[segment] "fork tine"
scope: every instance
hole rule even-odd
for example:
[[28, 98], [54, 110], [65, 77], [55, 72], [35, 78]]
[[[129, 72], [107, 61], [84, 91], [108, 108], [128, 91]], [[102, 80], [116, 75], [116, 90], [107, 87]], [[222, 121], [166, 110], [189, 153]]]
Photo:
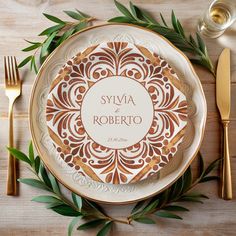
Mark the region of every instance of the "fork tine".
[[6, 56], [4, 56], [4, 63], [5, 77], [5, 86], [9, 85], [8, 84], [8, 77], [7, 64]]
[[13, 85], [17, 83], [16, 78], [15, 66], [14, 61], [12, 55], [11, 57], [11, 64], [12, 78], [12, 83]]
[[16, 84], [17, 82], [16, 75], [16, 71], [15, 67], [14, 58], [15, 57], [11, 56], [11, 65], [12, 73], [13, 79], [12, 77], [13, 81], [13, 84]]
[[16, 83], [17, 85], [19, 81], [20, 83], [20, 79], [19, 72], [17, 64], [16, 58], [14, 55], [15, 72], [16, 78], [15, 77]]
[[12, 70], [11, 65], [11, 60], [9, 56], [7, 57], [8, 61], [8, 73], [9, 77], [8, 78], [8, 82], [9, 84], [13, 84], [12, 72], [11, 68]]

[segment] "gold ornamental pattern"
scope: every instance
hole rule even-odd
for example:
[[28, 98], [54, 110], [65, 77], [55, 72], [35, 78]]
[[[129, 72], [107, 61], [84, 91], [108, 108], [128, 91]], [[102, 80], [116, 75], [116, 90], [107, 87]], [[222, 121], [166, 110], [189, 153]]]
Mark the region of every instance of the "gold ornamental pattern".
[[[62, 159], [71, 167], [83, 175], [91, 178], [96, 181], [114, 184], [123, 184], [136, 182], [144, 179], [156, 173], [170, 161], [174, 156], [183, 139], [187, 123], [187, 104], [185, 96], [181, 90], [181, 84], [179, 79], [173, 70], [164, 59], [144, 47], [125, 42], [109, 42], [91, 46], [68, 61], [59, 72], [55, 79], [53, 80], [48, 97], [46, 109], [46, 117], [49, 134], [56, 149]], [[124, 78], [138, 82], [149, 95], [152, 103], [153, 109], [152, 122], [146, 133], [139, 142], [123, 148], [111, 148], [95, 141], [88, 133], [83, 123], [81, 115], [81, 110], [84, 99], [89, 90], [98, 83], [115, 77], [118, 80]], [[136, 125], [143, 119], [128, 115], [130, 116], [115, 117], [109, 116], [106, 121], [115, 126], [130, 125], [133, 121]], [[135, 101], [131, 95], [127, 94], [116, 98], [115, 104], [120, 103], [129, 103], [136, 105]], [[142, 105], [145, 106], [145, 100]]]

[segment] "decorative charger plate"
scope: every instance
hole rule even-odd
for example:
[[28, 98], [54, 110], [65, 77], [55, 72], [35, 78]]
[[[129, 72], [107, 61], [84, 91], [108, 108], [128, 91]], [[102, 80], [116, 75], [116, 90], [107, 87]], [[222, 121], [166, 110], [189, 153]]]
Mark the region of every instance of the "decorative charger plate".
[[[184, 54], [177, 49], [164, 38], [148, 30], [138, 27], [125, 24], [107, 24], [89, 28], [72, 36], [52, 53], [40, 69], [32, 91], [30, 106], [30, 127], [34, 143], [41, 158], [51, 173], [66, 187], [80, 195], [99, 202], [117, 204], [134, 202], [154, 195], [165, 189], [184, 173], [197, 153], [203, 136], [206, 118], [206, 102], [200, 82], [189, 61]], [[79, 173], [83, 164], [87, 164], [85, 160], [81, 159], [87, 149], [83, 148], [79, 150], [79, 159], [74, 155], [70, 156], [69, 152], [75, 147], [79, 147], [77, 140], [75, 145], [68, 145], [69, 140], [53, 138], [49, 128], [57, 135], [60, 130], [57, 125], [53, 125], [53, 114], [50, 115], [50, 110], [54, 105], [50, 98], [59, 96], [56, 90], [62, 82], [56, 79], [60, 75], [59, 71], [65, 73], [68, 67], [67, 63], [71, 63], [79, 57], [78, 53], [83, 52], [96, 46], [95, 50], [101, 50], [100, 46], [108, 47], [107, 42], [117, 42], [126, 42], [129, 47], [151, 61], [150, 66], [155, 64], [140, 48], [152, 54], [152, 59], [158, 59], [164, 62], [163, 57], [178, 75], [176, 76], [167, 64], [163, 67], [168, 69], [170, 76], [164, 76], [175, 89], [174, 95], [179, 94], [183, 111], [182, 118], [177, 115], [177, 120], [185, 131], [184, 137], [181, 145], [174, 146], [170, 153], [175, 153], [174, 158], [156, 174], [146, 178], [149, 173], [140, 177], [146, 179], [132, 183], [128, 183], [132, 180], [131, 175], [135, 176], [135, 172], [124, 175], [127, 179], [120, 176], [114, 180], [115, 172], [111, 172], [112, 178], [108, 174], [102, 175], [100, 169], [89, 166], [94, 173], [104, 182], [94, 181], [91, 172], [84, 171], [83, 174]], [[139, 82], [130, 75], [113, 74], [112, 76], [105, 76], [104, 72], [101, 71], [92, 78], [99, 80], [95, 83], [84, 83], [83, 89], [76, 93], [78, 101], [82, 99], [79, 115], [80, 119], [68, 122], [65, 118], [61, 128], [66, 129], [70, 126], [66, 124], [75, 124], [74, 130], [87, 135], [87, 141], [93, 146], [90, 151], [101, 150], [104, 155], [106, 149], [114, 150], [113, 142], [117, 145], [125, 145], [125, 142], [119, 142], [112, 136], [107, 139], [106, 133], [92, 133], [90, 119], [94, 116], [122, 116], [124, 111], [126, 115], [131, 111], [133, 116], [142, 116], [143, 109], [150, 109], [147, 101], [153, 103], [152, 93], [156, 88], [150, 90], [146, 89], [149, 85], [145, 85]], [[101, 104], [102, 99], [99, 94], [102, 89], [104, 96], [121, 95], [115, 93], [117, 87], [130, 82], [138, 90], [145, 103], [140, 110], [141, 102], [137, 104], [139, 109], [135, 110], [131, 100], [130, 104], [120, 105], [120, 111], [115, 115], [113, 104]], [[146, 126], [140, 132], [139, 138], [131, 132], [127, 139], [127, 146], [120, 146], [119, 150], [133, 147], [134, 153], [139, 148], [135, 145], [143, 140], [144, 129], [148, 129], [148, 134], [155, 122], [151, 122], [149, 130], [147, 127], [150, 121], [145, 120]], [[161, 141], [157, 150], [165, 153], [168, 149], [161, 147], [166, 145], [167, 142]], [[134, 95], [133, 103], [136, 99], [134, 90], [129, 90], [130, 86], [125, 86], [128, 95]], [[67, 102], [68, 106], [74, 104], [75, 100]], [[77, 74], [76, 70], [83, 67], [74, 66], [73, 69]], [[156, 171], [161, 167], [157, 165], [151, 173]], [[68, 115], [69, 119], [75, 119], [75, 115]], [[62, 93], [63, 99], [70, 93]], [[86, 106], [92, 102], [95, 102], [94, 106]], [[111, 81], [113, 86], [105, 85]], [[186, 114], [186, 106], [185, 97], [188, 105]], [[99, 75], [107, 78], [99, 79]], [[110, 184], [114, 183], [125, 183], [127, 184]], [[95, 96], [90, 96], [92, 91]], [[103, 124], [99, 129], [104, 129]], [[68, 81], [74, 81], [70, 77]], [[85, 157], [88, 162], [89, 156]], [[63, 91], [68, 89], [62, 87]], [[66, 82], [65, 87], [70, 82]], [[170, 78], [175, 79], [171, 82]], [[153, 106], [153, 114], [155, 109]]]
[[133, 183], [144, 179], [154, 174], [164, 167], [175, 154], [178, 146], [182, 142], [187, 122], [187, 104], [185, 96], [181, 91], [181, 85], [177, 76], [167, 62], [157, 55], [152, 53], [144, 47], [125, 42], [107, 42], [89, 47], [84, 52], [79, 53], [66, 63], [52, 82], [47, 102], [46, 115], [48, 130], [56, 149], [64, 161], [77, 172], [94, 180], [106, 183], [119, 184]]

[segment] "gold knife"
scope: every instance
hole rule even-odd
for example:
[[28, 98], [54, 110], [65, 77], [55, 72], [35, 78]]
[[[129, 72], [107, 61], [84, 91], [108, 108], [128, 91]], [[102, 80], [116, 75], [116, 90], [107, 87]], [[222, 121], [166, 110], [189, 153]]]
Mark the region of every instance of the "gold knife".
[[221, 120], [223, 127], [224, 132], [223, 139], [223, 153], [222, 174], [222, 198], [226, 200], [232, 199], [232, 181], [231, 176], [230, 157], [229, 153], [228, 134], [228, 130], [230, 111], [230, 83], [230, 48], [225, 48], [222, 52], [220, 56], [218, 61], [216, 81], [216, 100], [219, 111], [221, 116]]

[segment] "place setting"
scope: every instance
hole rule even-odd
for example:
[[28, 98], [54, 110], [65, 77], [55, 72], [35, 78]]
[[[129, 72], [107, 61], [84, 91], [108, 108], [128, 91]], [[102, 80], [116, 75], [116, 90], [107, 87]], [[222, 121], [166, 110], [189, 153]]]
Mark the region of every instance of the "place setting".
[[[73, 218], [68, 227], [68, 235], [75, 233], [72, 229], [83, 230], [98, 227], [96, 234], [100, 236], [108, 234], [114, 223], [133, 224], [134, 221], [145, 224], [156, 224], [156, 218], [182, 219], [184, 212], [189, 210], [184, 203], [196, 204], [209, 197], [192, 189], [197, 185], [211, 181], [218, 181], [219, 194], [218, 198], [229, 200], [233, 199], [231, 164], [229, 141], [229, 127], [231, 103], [231, 75], [230, 48], [223, 48], [215, 66], [211, 59], [204, 41], [220, 37], [226, 29], [232, 26], [236, 18], [236, 5], [234, 1], [221, 1], [215, 0], [208, 6], [195, 29], [196, 33], [191, 35], [185, 32], [184, 26], [172, 10], [170, 22], [161, 13], [157, 20], [143, 9], [130, 2], [129, 8], [117, 1], [114, 2], [120, 16], [115, 17], [102, 24], [96, 24], [95, 18], [77, 10], [64, 12], [73, 20], [73, 24], [46, 13], [44, 15], [53, 25], [41, 32], [41, 36], [46, 37], [45, 41], [37, 42], [27, 41], [29, 45], [23, 49], [29, 55], [17, 65], [16, 57], [5, 57], [4, 62], [6, 95], [9, 99], [9, 141], [7, 145], [9, 153], [7, 189], [6, 194], [14, 196], [20, 199], [19, 182], [42, 190], [42, 194], [31, 200], [46, 204], [46, 207], [61, 215]], [[222, 155], [210, 163], [206, 161], [200, 150], [207, 124], [207, 102], [200, 78], [195, 71], [195, 64], [213, 76], [216, 84], [215, 97], [222, 125]], [[15, 146], [13, 122], [13, 105], [18, 96], [25, 96], [20, 87], [25, 84], [21, 76], [21, 67], [28, 67], [36, 73], [29, 101], [29, 127], [32, 139], [28, 148], [28, 153]], [[134, 204], [132, 211], [125, 216], [117, 218], [106, 214], [102, 208], [103, 204], [116, 205]], [[29, 166], [36, 178], [20, 178], [18, 160]], [[190, 167], [195, 159], [198, 163], [195, 172]], [[40, 52], [37, 59], [35, 51]]]

